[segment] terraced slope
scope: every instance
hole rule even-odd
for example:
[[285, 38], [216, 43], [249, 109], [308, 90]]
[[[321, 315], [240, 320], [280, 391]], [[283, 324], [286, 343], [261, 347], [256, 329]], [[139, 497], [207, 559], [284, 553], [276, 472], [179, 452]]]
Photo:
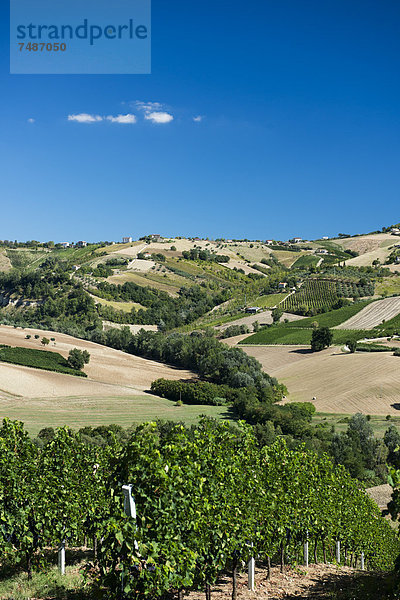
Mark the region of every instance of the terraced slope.
[[336, 329], [368, 330], [382, 323], [383, 320], [388, 321], [400, 313], [400, 297], [393, 297], [371, 303], [351, 318], [337, 326]]

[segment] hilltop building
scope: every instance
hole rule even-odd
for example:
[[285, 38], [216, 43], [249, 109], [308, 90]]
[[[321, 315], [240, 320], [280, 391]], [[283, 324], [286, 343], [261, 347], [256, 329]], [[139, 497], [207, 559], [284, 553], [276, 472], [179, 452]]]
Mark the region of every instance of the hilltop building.
[[76, 243], [76, 247], [78, 248], [82, 248], [87, 246], [87, 242], [85, 241], [79, 241]]
[[122, 243], [132, 243], [132, 237], [128, 236], [129, 237], [123, 237], [122, 239]]

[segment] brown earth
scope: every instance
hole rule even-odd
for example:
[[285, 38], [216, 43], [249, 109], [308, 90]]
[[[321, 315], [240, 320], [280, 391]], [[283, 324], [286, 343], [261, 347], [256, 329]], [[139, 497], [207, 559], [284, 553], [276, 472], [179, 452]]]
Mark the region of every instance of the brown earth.
[[[4, 394], [28, 397], [43, 397], [88, 395], [119, 396], [133, 395], [148, 389], [153, 380], [162, 377], [173, 379], [187, 379], [195, 376], [191, 372], [174, 368], [158, 362], [138, 357], [91, 342], [85, 341], [68, 335], [55, 332], [31, 329], [16, 329], [10, 326], [0, 326], [0, 344], [30, 348], [44, 349], [39, 340], [34, 339], [34, 334], [56, 339], [46, 349], [50, 351], [58, 352], [66, 358], [72, 348], [86, 349], [91, 355], [90, 362], [85, 368], [87, 379], [43, 371], [4, 363], [0, 363], [0, 395]], [[32, 339], [26, 340], [27, 334], [31, 335]]]
[[[265, 569], [256, 569], [255, 580], [255, 591], [249, 591], [247, 587], [247, 575], [244, 571], [238, 576], [237, 600], [255, 600], [261, 598], [271, 600], [304, 600], [308, 599], [319, 600], [383, 600], [387, 598], [387, 583], [382, 575], [378, 575], [345, 567], [338, 567], [332, 564], [318, 565], [311, 564], [308, 568], [301, 566], [294, 568], [288, 568], [284, 574], [280, 573], [279, 568], [273, 567], [271, 571], [271, 579], [267, 580]], [[222, 578], [212, 589], [211, 598], [215, 600], [231, 600], [232, 594], [232, 582], [231, 577], [227, 576]], [[203, 592], [191, 592], [184, 597], [190, 600], [204, 600], [205, 596]]]
[[286, 385], [289, 391], [288, 401], [312, 401], [318, 412], [353, 414], [357, 412], [379, 415], [400, 415], [400, 379], [399, 358], [390, 353], [359, 353], [351, 354], [342, 352], [339, 347], [332, 347], [317, 353], [312, 353], [307, 346], [239, 346], [248, 354], [259, 360], [265, 371]]

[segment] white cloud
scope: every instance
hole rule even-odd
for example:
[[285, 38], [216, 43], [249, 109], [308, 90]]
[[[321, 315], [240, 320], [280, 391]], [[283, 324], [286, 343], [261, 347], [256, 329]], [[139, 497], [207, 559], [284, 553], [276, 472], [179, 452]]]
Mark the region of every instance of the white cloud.
[[29, 123], [35, 123], [35, 119], [34, 118], [30, 118], [26, 121]]
[[160, 111], [163, 107], [162, 103], [156, 102], [148, 102], [136, 101], [134, 104], [137, 109], [142, 111], [146, 113], [148, 113], [156, 111]]
[[199, 122], [198, 123], [202, 121], [204, 118], [203, 116], [199, 115], [194, 117], [193, 116], [193, 121], [195, 122]]
[[137, 119], [135, 115], [131, 114], [128, 114], [124, 115], [119, 115], [115, 117], [113, 116], [107, 116], [106, 119], [113, 123], [132, 124], [136, 123]]
[[174, 119], [173, 115], [170, 114], [166, 112], [152, 112], [145, 115], [145, 119], [158, 124], [165, 124], [170, 122]]
[[81, 123], [90, 123], [99, 122], [103, 120], [103, 117], [102, 117], [98, 115], [92, 115], [85, 113], [82, 113], [78, 114], [68, 115], [68, 121], [75, 121]]

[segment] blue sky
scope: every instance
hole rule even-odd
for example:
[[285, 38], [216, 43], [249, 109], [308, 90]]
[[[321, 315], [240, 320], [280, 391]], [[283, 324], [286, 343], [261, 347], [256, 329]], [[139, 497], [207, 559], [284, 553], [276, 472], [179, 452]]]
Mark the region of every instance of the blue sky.
[[[400, 4], [394, 0], [357, 1], [271, 0], [225, 1], [152, 0], [152, 75], [9, 75], [9, 16], [6, 1], [0, 3], [0, 239], [77, 240], [119, 239], [124, 235], [138, 236], [147, 233], [262, 239], [300, 236], [304, 238], [369, 231], [399, 221], [400, 97]], [[105, 118], [132, 115], [123, 123]]]

